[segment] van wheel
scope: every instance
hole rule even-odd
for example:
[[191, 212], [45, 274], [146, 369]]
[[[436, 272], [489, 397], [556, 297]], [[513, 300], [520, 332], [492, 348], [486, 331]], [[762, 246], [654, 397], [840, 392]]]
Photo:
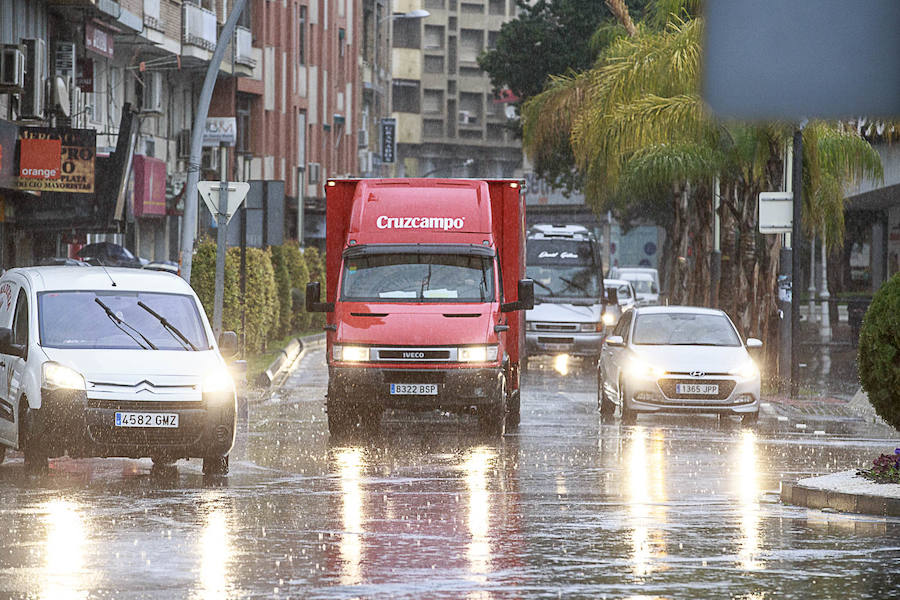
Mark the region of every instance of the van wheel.
[[20, 425], [19, 432], [19, 445], [24, 455], [25, 469], [30, 472], [42, 472], [48, 469], [48, 458], [46, 450], [43, 446], [37, 431], [37, 411], [30, 408], [26, 399], [23, 398], [19, 412]]
[[501, 384], [495, 402], [489, 405], [483, 406], [478, 410], [478, 416], [480, 428], [490, 436], [501, 436], [505, 435], [507, 411], [506, 382], [505, 377], [501, 377]]
[[226, 475], [229, 471], [229, 456], [214, 456], [203, 458], [202, 471], [204, 475]]

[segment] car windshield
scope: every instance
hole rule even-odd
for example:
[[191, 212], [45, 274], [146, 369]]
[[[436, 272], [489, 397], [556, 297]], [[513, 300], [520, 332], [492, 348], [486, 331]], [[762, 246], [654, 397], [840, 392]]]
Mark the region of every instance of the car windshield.
[[637, 293], [644, 293], [648, 294], [652, 293], [656, 293], [652, 280], [648, 279], [637, 279], [633, 280], [629, 280], [636, 292]]
[[495, 299], [493, 259], [485, 256], [443, 254], [375, 254], [345, 259], [340, 298], [345, 301], [394, 302], [478, 302]]
[[[53, 348], [123, 349], [137, 349], [148, 346], [148, 341], [161, 350], [185, 350], [185, 345], [154, 316], [138, 305], [139, 300], [179, 329], [197, 348], [208, 348], [209, 344], [196, 302], [190, 295], [142, 292], [70, 291], [53, 291], [38, 294], [38, 315], [41, 346]], [[107, 306], [121, 323], [109, 316], [98, 300]]]
[[722, 315], [687, 313], [653, 313], [637, 315], [632, 338], [633, 344], [644, 345], [694, 345], [717, 346], [740, 346], [741, 342], [728, 318]]

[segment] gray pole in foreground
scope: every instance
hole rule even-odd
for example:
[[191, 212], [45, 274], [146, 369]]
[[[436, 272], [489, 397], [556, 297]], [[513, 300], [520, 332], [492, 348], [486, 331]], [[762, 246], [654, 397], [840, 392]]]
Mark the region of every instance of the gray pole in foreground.
[[199, 180], [202, 148], [202, 139], [205, 128], [208, 111], [218, 72], [226, 49], [233, 37], [238, 19], [247, 0], [234, 0], [232, 10], [220, 33], [212, 58], [208, 66], [201, 92], [199, 97], [192, 130], [187, 179], [184, 195], [184, 209], [180, 253], [181, 277], [190, 283], [192, 263], [192, 258], [198, 212], [198, 197], [197, 184]]
[[800, 343], [799, 328], [799, 307], [798, 294], [801, 286], [800, 277], [800, 254], [799, 249], [802, 213], [802, 126], [794, 130], [793, 143], [792, 190], [793, 194], [793, 217], [791, 243], [791, 282], [791, 375], [790, 392], [791, 398], [797, 398], [799, 391], [799, 362], [798, 351]]
[[227, 250], [226, 243], [226, 238], [228, 218], [227, 212], [228, 202], [228, 184], [225, 166], [227, 153], [225, 145], [220, 148], [222, 165], [216, 217], [217, 223], [217, 242], [214, 299], [213, 330], [218, 339], [222, 331], [225, 263]]

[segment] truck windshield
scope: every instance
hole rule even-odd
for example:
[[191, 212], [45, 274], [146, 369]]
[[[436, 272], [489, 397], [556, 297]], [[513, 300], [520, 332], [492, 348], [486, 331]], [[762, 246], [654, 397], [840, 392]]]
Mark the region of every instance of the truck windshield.
[[595, 255], [593, 245], [587, 241], [529, 239], [527, 243], [527, 262], [526, 275], [535, 282], [535, 297], [540, 298], [585, 298], [596, 299], [601, 296], [601, 271], [599, 260]]
[[[199, 349], [209, 348], [209, 344], [196, 302], [189, 295], [145, 292], [67, 291], [53, 291], [38, 294], [39, 333], [42, 346], [54, 348], [111, 349], [139, 349], [148, 347], [148, 343], [160, 350], [184, 350], [189, 347], [176, 337], [155, 317], [138, 305], [139, 301], [150, 307], [178, 329]], [[104, 306], [108, 307], [117, 319], [107, 316]], [[126, 326], [117, 326], [117, 321], [125, 322]]]
[[345, 301], [392, 302], [474, 302], [491, 301], [495, 299], [493, 265], [493, 259], [488, 257], [446, 254], [375, 254], [345, 259], [340, 298]]

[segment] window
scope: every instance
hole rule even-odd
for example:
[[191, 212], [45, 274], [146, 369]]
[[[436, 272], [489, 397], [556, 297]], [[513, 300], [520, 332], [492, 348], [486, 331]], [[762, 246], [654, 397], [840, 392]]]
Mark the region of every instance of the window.
[[476, 63], [477, 58], [483, 49], [483, 32], [480, 30], [462, 29], [460, 33], [460, 38], [459, 61], [462, 63]]
[[417, 49], [421, 48], [421, 19], [396, 19], [394, 23], [393, 40], [393, 48], [412, 48]]
[[239, 18], [237, 25], [243, 27], [252, 31], [252, 19], [251, 8], [252, 2], [246, 2]]
[[236, 101], [236, 118], [237, 122], [236, 143], [236, 152], [246, 154], [251, 153], [251, 97], [243, 94], [237, 94]]
[[504, 0], [489, 0], [489, 15], [498, 15], [503, 16], [505, 9], [505, 4]]
[[298, 38], [298, 63], [302, 65], [307, 63], [306, 62], [305, 42], [306, 38], [307, 7], [301, 5], [299, 9]]
[[444, 26], [429, 25], [425, 25], [425, 43], [424, 48], [427, 50], [441, 50], [444, 46]]
[[[27, 297], [24, 290], [20, 290], [18, 294], [12, 329], [12, 343], [27, 348], [28, 340], [28, 306]], [[72, 315], [63, 308], [63, 314]]]
[[443, 137], [444, 127], [444, 123], [442, 120], [432, 119], [425, 119], [423, 122], [423, 136], [426, 138], [439, 138]]
[[393, 105], [392, 110], [396, 112], [418, 113], [421, 111], [420, 88], [420, 82], [412, 80], [399, 80], [395, 79], [393, 82]]
[[425, 9], [439, 9], [444, 10], [444, 0], [425, 0]]
[[441, 56], [425, 56], [424, 61], [424, 72], [429, 73], [442, 73], [444, 69], [444, 58]]
[[424, 92], [423, 107], [423, 113], [441, 113], [443, 106], [443, 90], [426, 89]]

